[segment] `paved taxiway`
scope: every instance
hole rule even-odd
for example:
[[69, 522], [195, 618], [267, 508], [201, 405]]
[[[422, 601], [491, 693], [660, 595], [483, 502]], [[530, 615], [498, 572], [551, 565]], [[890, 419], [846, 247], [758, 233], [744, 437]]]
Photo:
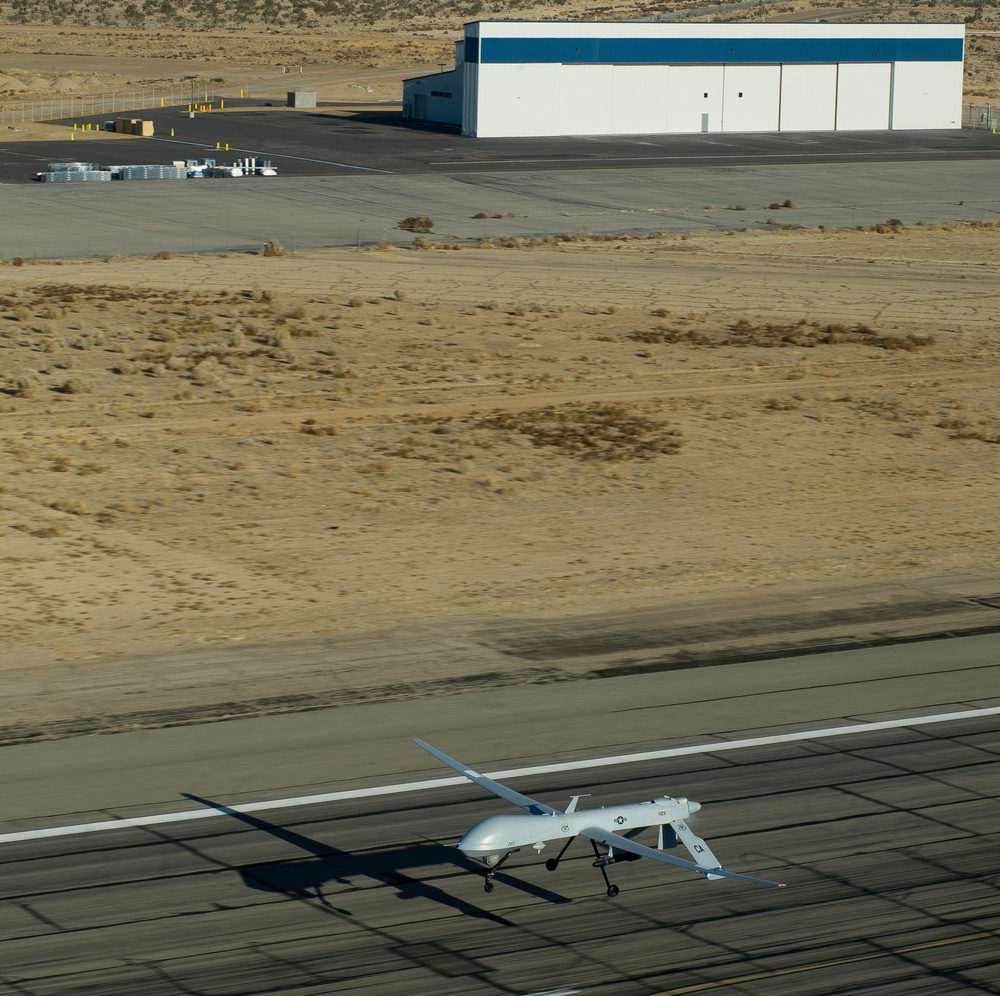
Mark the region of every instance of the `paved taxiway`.
[[[815, 163], [992, 160], [1000, 159], [1000, 138], [985, 130], [962, 129], [935, 131], [604, 136], [477, 139], [463, 138], [453, 129], [404, 121], [397, 106], [380, 110], [359, 109], [353, 117], [282, 109], [249, 108], [188, 116], [185, 110], [171, 107], [142, 113], [154, 121], [155, 137], [143, 139], [122, 138], [88, 141], [83, 133], [78, 140], [0, 143], [0, 183], [26, 183], [50, 162], [94, 158], [106, 163], [161, 162], [206, 156], [223, 162], [254, 153], [272, 160], [282, 176], [328, 176], [360, 174], [431, 174], [534, 169], [552, 171], [604, 168], [670, 168]], [[77, 120], [100, 128], [100, 117]]]
[[[411, 243], [414, 236], [395, 227], [407, 215], [430, 215], [435, 233], [448, 240], [564, 233], [730, 230], [784, 225], [835, 228], [899, 219], [908, 224], [1000, 219], [995, 179], [1000, 137], [984, 131], [750, 135], [641, 136], [624, 138], [466, 139], [448, 132], [404, 125], [396, 111], [373, 112], [361, 118], [333, 117], [272, 109], [197, 115], [193, 120], [175, 108], [153, 111], [158, 133], [153, 139], [0, 143], [0, 197], [5, 211], [0, 250], [6, 257], [64, 258], [116, 254], [257, 250], [271, 237], [291, 248]], [[255, 153], [273, 160], [281, 172], [277, 178], [98, 184], [33, 184], [27, 180], [52, 161], [161, 162], [205, 156], [232, 159]], [[769, 208], [789, 201], [795, 208]]]
[[[565, 989], [597, 994], [724, 992], [810, 994], [855, 988], [885, 994], [1000, 992], [1000, 802], [1000, 728], [992, 717], [520, 778], [515, 787], [560, 806], [576, 791], [592, 791], [595, 806], [672, 792], [705, 802], [699, 825], [730, 868], [787, 880], [786, 890], [707, 882], [644, 861], [610, 869], [623, 894], [609, 901], [582, 845], [555, 875], [533, 855], [519, 855], [491, 897], [446, 847], [471, 823], [503, 806], [470, 786], [82, 836], [4, 844], [0, 918], [0, 994], [57, 994], [450, 993], [524, 993]], [[4, 748], [0, 787], [7, 819], [0, 831], [191, 808], [191, 797], [223, 804], [448, 775], [405, 739], [416, 733], [486, 770], [640, 750], [1000, 704], [1000, 638], [980, 636], [713, 668], [545, 686]]]
[[[0, 187], [4, 216], [0, 248], [5, 257], [50, 258], [218, 251], [259, 251], [268, 238], [278, 238], [288, 249], [412, 244], [414, 236], [395, 227], [411, 214], [431, 216], [435, 235], [447, 241], [563, 233], [723, 231], [788, 226], [839, 228], [898, 219], [909, 225], [965, 220], [1000, 220], [995, 163], [987, 161], [872, 163], [714, 167], [696, 170], [642, 169], [483, 172], [448, 175], [408, 174], [145, 183], [61, 184]], [[799, 206], [793, 209], [768, 209], [787, 199]], [[476, 219], [476, 213], [503, 214], [502, 218]]]

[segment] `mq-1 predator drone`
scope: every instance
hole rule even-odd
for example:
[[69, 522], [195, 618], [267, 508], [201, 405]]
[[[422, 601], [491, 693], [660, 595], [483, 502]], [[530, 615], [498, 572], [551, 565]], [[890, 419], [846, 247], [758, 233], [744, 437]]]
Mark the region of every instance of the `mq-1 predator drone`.
[[[615, 862], [636, 860], [644, 857], [697, 872], [711, 880], [725, 878], [779, 887], [785, 884], [725, 870], [705, 841], [696, 835], [684, 820], [701, 809], [700, 803], [684, 798], [660, 797], [647, 802], [582, 810], [576, 808], [583, 795], [573, 796], [566, 810], [560, 811], [517, 792], [483, 775], [418, 738], [412, 741], [439, 760], [476, 784], [525, 811], [527, 815], [500, 815], [487, 817], [467, 831], [457, 845], [460, 852], [488, 866], [483, 890], [491, 894], [495, 887], [493, 878], [502, 865], [520, 848], [531, 847], [540, 852], [549, 841], [567, 840], [556, 857], [547, 859], [545, 867], [553, 872], [577, 835], [591, 840], [595, 858], [593, 865], [601, 871], [609, 896], [616, 897], [620, 888], [609, 881], [606, 868]], [[659, 830], [656, 849], [634, 840], [636, 834], [655, 826]], [[680, 841], [695, 860], [687, 860], [665, 853], [665, 849], [676, 847]], [[599, 844], [607, 849], [602, 854]]]

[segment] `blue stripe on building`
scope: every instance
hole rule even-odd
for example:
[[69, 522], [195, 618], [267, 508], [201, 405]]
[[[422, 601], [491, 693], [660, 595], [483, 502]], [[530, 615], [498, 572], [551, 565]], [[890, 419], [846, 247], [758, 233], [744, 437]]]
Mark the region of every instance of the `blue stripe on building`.
[[576, 38], [470, 38], [465, 39], [465, 61], [472, 63], [515, 64], [521, 63], [651, 65], [748, 64], [800, 64], [922, 62], [962, 62], [964, 42], [959, 38]]

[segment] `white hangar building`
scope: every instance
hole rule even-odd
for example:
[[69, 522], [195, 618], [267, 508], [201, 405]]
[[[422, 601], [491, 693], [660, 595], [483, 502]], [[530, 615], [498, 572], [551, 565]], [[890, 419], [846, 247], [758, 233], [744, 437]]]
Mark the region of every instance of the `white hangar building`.
[[555, 136], [719, 132], [757, 132], [960, 128], [964, 45], [964, 24], [801, 24], [481, 21], [466, 24], [464, 37], [456, 45], [456, 69], [404, 81], [403, 114], [411, 118], [459, 125], [469, 137]]

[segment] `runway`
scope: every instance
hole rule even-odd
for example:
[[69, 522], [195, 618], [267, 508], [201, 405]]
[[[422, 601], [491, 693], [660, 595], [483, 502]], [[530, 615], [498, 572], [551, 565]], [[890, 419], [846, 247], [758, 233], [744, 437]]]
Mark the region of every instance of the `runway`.
[[77, 836], [2, 844], [4, 890], [0, 916], [0, 994], [35, 994], [494, 993], [680, 994], [697, 992], [811, 994], [844, 991], [919, 994], [1000, 992], [998, 780], [1000, 776], [1000, 725], [993, 716], [827, 737], [812, 730], [947, 711], [997, 706], [998, 637], [981, 636], [689, 671], [556, 685], [6, 748], [0, 787], [7, 817], [0, 832], [147, 813], [448, 777], [406, 739], [416, 733], [487, 772], [555, 762], [578, 763], [602, 755], [778, 735], [783, 740], [597, 767], [520, 775], [515, 788], [563, 809], [572, 793], [591, 792], [587, 806], [685, 794], [704, 803], [697, 827], [730, 869], [788, 881], [784, 890], [705, 880], [643, 861], [610, 868], [622, 895], [610, 900], [582, 842], [554, 875], [533, 852], [519, 853], [497, 877], [498, 891], [486, 897], [479, 874], [448, 846], [474, 821], [505, 808], [473, 786], [453, 786]]

